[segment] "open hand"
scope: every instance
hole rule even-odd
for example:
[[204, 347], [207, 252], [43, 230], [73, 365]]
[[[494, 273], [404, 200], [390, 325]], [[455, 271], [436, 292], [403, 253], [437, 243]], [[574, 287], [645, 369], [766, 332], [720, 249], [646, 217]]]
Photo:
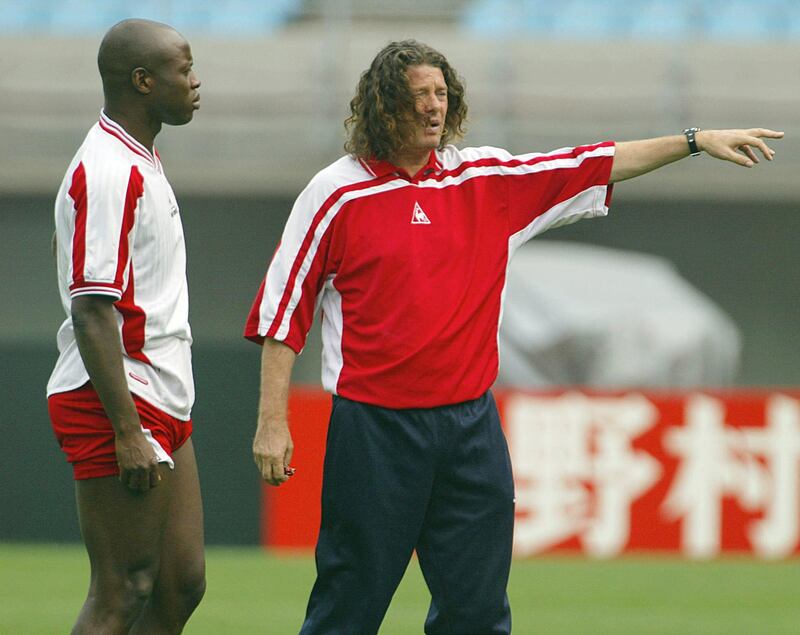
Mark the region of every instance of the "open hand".
[[768, 162], [773, 160], [775, 153], [763, 139], [779, 139], [785, 136], [783, 132], [762, 128], [752, 128], [754, 129], [714, 130], [702, 130], [697, 133], [696, 140], [699, 149], [716, 158], [729, 161], [745, 167], [751, 167], [760, 162], [756, 152], [756, 148]]

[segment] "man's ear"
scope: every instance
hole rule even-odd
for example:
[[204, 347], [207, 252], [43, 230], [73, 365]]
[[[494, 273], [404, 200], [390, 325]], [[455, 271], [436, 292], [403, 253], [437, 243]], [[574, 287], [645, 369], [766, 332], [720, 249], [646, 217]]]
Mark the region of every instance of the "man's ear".
[[142, 67], [136, 67], [131, 73], [131, 81], [135, 90], [142, 94], [149, 94], [151, 91], [153, 86], [154, 80], [152, 76], [146, 68]]

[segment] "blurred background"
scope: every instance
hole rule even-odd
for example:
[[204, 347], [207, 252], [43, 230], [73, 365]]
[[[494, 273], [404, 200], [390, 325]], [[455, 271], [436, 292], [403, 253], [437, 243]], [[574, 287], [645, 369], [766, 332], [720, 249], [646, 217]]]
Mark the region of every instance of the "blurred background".
[[[469, 119], [465, 145], [496, 145], [521, 154], [608, 139], [624, 140], [678, 133], [683, 129], [763, 126], [786, 131], [774, 163], [747, 170], [702, 157], [684, 160], [655, 174], [616, 185], [610, 217], [555, 230], [538, 239], [546, 258], [537, 265], [535, 244], [518, 259], [536, 270], [551, 266], [546, 287], [509, 293], [509, 318], [518, 327], [504, 337], [502, 382], [530, 386], [575, 383], [595, 386], [682, 385], [800, 386], [800, 259], [797, 254], [800, 153], [800, 4], [795, 0], [406, 0], [283, 0], [263, 3], [240, 0], [0, 0], [0, 278], [5, 297], [0, 305], [0, 427], [0, 540], [78, 540], [70, 472], [50, 431], [43, 389], [57, 355], [54, 333], [63, 319], [50, 249], [53, 198], [67, 165], [103, 105], [95, 54], [106, 28], [126, 17], [145, 17], [170, 23], [190, 40], [201, 85], [201, 109], [187, 128], [164, 128], [156, 143], [181, 207], [187, 243], [196, 381], [195, 443], [202, 472], [209, 543], [255, 544], [258, 540], [258, 482], [249, 451], [256, 413], [259, 349], [241, 339], [243, 323], [295, 197], [314, 174], [343, 153], [344, 121], [358, 77], [387, 42], [412, 36], [442, 51], [466, 81]], [[574, 327], [584, 345], [577, 348], [564, 329], [554, 334], [551, 323], [567, 324], [561, 307], [599, 287], [641, 290], [624, 296], [615, 309], [586, 302], [583, 316], [603, 315], [603, 328], [586, 337], [587, 318]], [[296, 382], [319, 385], [319, 339], [316, 330], [296, 367]], [[676, 334], [693, 333], [688, 343], [698, 359], [688, 359], [680, 341], [653, 375], [637, 370], [662, 353], [657, 344]], [[634, 325], [652, 336], [623, 341], [606, 367], [588, 342], [615, 342]], [[527, 339], [518, 334], [538, 316], [530, 297], [548, 297], [552, 321]], [[543, 332], [550, 338], [538, 348], [528, 345]], [[623, 367], [638, 372], [615, 375], [609, 369]], [[587, 375], [587, 354], [599, 372]], [[631, 270], [649, 274], [631, 281]]]

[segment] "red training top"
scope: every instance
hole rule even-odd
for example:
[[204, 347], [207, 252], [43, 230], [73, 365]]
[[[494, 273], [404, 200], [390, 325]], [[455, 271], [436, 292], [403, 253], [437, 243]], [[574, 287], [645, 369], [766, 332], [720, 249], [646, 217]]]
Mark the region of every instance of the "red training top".
[[498, 336], [509, 259], [517, 247], [548, 228], [607, 213], [611, 192], [609, 180], [615, 149], [613, 141], [599, 144], [517, 156], [493, 147], [458, 149], [452, 145], [431, 154], [428, 164], [413, 177], [387, 162], [361, 160], [347, 155], [318, 173], [296, 200], [282, 237], [247, 320], [244, 336], [259, 343], [269, 336], [301, 352], [316, 309], [322, 308], [323, 386], [331, 392], [358, 401], [391, 408], [434, 407], [475, 399], [491, 387], [498, 371]]

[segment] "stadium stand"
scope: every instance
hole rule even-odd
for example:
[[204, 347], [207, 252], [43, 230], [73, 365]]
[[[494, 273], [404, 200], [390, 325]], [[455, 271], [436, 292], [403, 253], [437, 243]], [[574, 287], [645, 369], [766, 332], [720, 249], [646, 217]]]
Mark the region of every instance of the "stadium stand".
[[312, 19], [336, 14], [360, 21], [400, 21], [404, 22], [425, 21], [452, 21], [460, 15], [467, 3], [463, 0], [438, 0], [434, 2], [427, 0], [406, 0], [402, 2], [394, 2], [386, 0], [305, 0], [302, 13], [305, 18]]
[[267, 2], [255, 2], [248, 0], [139, 0], [135, 3], [124, 0], [29, 0], [21, 2], [3, 0], [0, 4], [0, 33], [26, 32], [73, 35], [102, 32], [111, 24], [128, 17], [137, 16], [182, 26], [195, 32], [221, 35], [230, 34], [269, 35], [300, 15], [303, 8], [303, 0], [271, 0]]
[[697, 30], [691, 11], [675, 11], [675, 0], [653, 0], [643, 4], [639, 9], [631, 14], [629, 23], [631, 36], [645, 40], [654, 39], [677, 40], [691, 36], [696, 36]]
[[476, 0], [465, 7], [460, 21], [468, 32], [478, 35], [496, 37], [516, 35], [535, 35], [567, 39], [650, 39], [654, 38], [675, 39], [698, 37], [706, 39], [733, 40], [744, 37], [750, 40], [768, 40], [778, 38], [797, 38], [800, 19], [800, 3], [793, 0], [608, 0], [601, 2], [590, 0], [564, 0], [558, 4], [545, 0]]
[[[757, 174], [760, 186], [771, 198], [796, 198], [792, 185], [798, 168], [796, 91], [791, 81], [800, 60], [795, 38], [800, 37], [800, 3], [796, 0], [562, 0], [456, 0], [392, 2], [385, 0], [138, 0], [0, 0], [0, 132], [6, 142], [0, 146], [0, 161], [5, 167], [0, 192], [29, 192], [53, 187], [82, 134], [97, 114], [101, 99], [93, 53], [107, 26], [130, 14], [172, 23], [190, 38], [203, 85], [203, 106], [191, 136], [163, 134], [159, 149], [182, 158], [170, 164], [172, 177], [194, 192], [295, 192], [304, 185], [305, 176], [341, 154], [347, 103], [365, 61], [390, 39], [414, 37], [440, 47], [467, 79], [470, 98], [469, 144], [497, 144], [513, 151], [551, 148], [605, 138], [627, 139], [658, 135], [691, 125], [727, 127], [760, 120], [787, 131], [779, 164]], [[753, 188], [699, 162], [675, 172], [681, 187], [670, 187], [664, 195], [754, 197]], [[736, 36], [736, 20], [752, 20], [754, 37]], [[649, 195], [661, 186], [660, 180], [630, 186]]]
[[311, 21], [336, 17], [357, 21], [450, 22], [460, 24], [467, 33], [488, 37], [541, 36], [550, 38], [599, 40], [620, 39], [676, 39], [699, 37], [707, 39], [732, 40], [744, 37], [757, 40], [800, 37], [800, 3], [795, 0], [603, 0], [563, 0], [557, 3], [547, 0], [441, 0], [435, 3], [417, 0], [400, 3], [383, 0], [272, 0], [268, 3], [243, 0], [140, 0], [135, 3], [125, 0], [28, 0], [24, 2], [0, 1], [0, 33], [31, 32], [61, 34], [91, 33], [104, 30], [108, 25], [132, 15], [178, 24], [195, 32], [213, 34], [268, 35], [297, 20]]

